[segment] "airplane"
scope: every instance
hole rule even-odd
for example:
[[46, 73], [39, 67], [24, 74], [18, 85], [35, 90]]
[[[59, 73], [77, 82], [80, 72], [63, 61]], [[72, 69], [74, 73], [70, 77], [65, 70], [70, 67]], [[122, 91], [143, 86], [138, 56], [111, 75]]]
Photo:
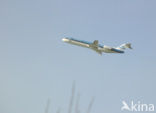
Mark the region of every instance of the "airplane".
[[132, 49], [131, 44], [132, 43], [127, 43], [123, 44], [118, 47], [112, 47], [104, 45], [100, 45], [98, 41], [99, 40], [96, 40], [92, 42], [85, 41], [81, 40], [79, 40], [72, 38], [68, 38], [66, 37], [62, 39], [62, 41], [67, 43], [83, 47], [92, 49], [93, 50], [99, 54], [102, 55], [102, 52], [109, 53], [124, 53], [124, 50], [127, 48]]

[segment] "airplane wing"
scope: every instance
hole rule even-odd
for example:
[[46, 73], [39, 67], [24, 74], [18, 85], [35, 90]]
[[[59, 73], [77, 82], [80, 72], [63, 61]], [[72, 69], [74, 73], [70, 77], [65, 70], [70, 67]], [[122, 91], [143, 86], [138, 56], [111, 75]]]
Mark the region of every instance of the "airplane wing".
[[98, 40], [96, 40], [92, 43], [97, 46], [98, 46]]
[[94, 51], [101, 55], [102, 55], [102, 52], [98, 50], [93, 49]]
[[98, 40], [95, 40], [94, 42], [90, 44], [90, 47], [94, 49], [98, 49]]
[[90, 48], [99, 54], [102, 55], [102, 53], [98, 48], [98, 40], [95, 40], [91, 45], [90, 43]]

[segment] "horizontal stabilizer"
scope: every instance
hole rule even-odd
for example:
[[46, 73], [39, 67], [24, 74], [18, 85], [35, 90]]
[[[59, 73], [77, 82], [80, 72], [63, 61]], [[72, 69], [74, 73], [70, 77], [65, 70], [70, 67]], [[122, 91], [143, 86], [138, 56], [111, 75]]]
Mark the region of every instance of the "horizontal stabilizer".
[[127, 48], [132, 49], [131, 44], [132, 43], [125, 43], [127, 44], [123, 44], [116, 48], [119, 49], [123, 50]]

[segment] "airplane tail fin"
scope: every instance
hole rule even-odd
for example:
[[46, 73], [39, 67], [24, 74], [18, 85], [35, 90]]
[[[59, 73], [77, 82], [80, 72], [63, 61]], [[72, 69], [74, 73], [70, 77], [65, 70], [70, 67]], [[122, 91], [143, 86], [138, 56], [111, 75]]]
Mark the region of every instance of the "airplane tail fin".
[[131, 44], [132, 43], [127, 43], [123, 44], [116, 48], [119, 49], [123, 50], [127, 48], [132, 49]]

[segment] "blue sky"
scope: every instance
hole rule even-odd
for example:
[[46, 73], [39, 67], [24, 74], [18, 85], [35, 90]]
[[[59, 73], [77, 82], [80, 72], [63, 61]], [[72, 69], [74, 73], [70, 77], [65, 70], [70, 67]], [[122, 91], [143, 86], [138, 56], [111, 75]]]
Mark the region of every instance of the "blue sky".
[[[85, 112], [92, 97], [95, 97], [95, 101], [92, 109], [92, 113], [121, 113], [122, 100], [131, 101], [131, 100], [138, 101], [138, 100], [144, 103], [152, 103], [156, 105], [156, 93], [155, 88], [156, 84], [155, 80], [156, 66], [156, 54], [155, 50], [156, 34], [155, 30], [156, 28], [156, 6], [155, 8], [156, 1], [152, 0], [149, 1], [145, 0], [83, 0], [76, 1], [72, 0], [20, 0], [2, 0], [0, 4], [0, 49], [1, 53], [0, 60], [0, 87], [1, 91], [0, 96], [0, 113], [43, 113], [45, 108], [47, 99], [50, 98], [51, 102], [49, 110], [49, 113], [55, 112], [60, 107], [62, 113], [67, 113], [69, 101], [71, 93], [71, 89], [74, 79], [76, 83], [76, 95], [80, 93], [80, 108], [82, 112]], [[113, 46], [117, 46], [128, 41], [132, 43], [133, 50], [127, 50], [125, 54], [104, 54], [101, 56], [94, 52], [88, 49], [66, 44], [60, 40], [64, 37], [72, 37], [78, 39], [89, 41], [99, 40], [100, 44]]]

